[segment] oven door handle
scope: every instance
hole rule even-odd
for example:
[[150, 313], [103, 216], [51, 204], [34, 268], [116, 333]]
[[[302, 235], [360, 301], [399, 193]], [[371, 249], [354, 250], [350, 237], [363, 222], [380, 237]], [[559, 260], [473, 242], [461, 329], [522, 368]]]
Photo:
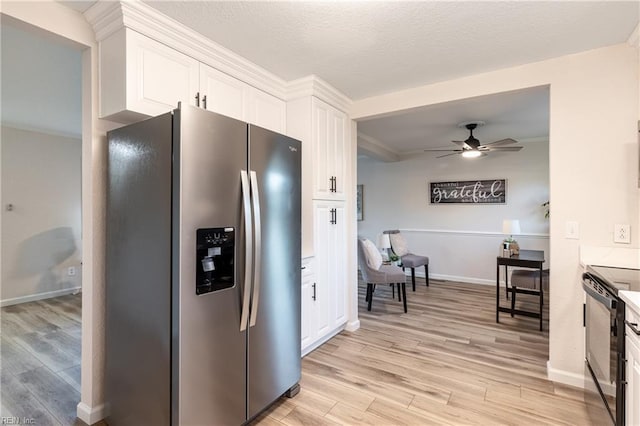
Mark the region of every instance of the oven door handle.
[[636, 327], [638, 327], [638, 324], [636, 323], [631, 323], [630, 321], [626, 320], [625, 319], [625, 323], [635, 334], [640, 336], [640, 330]]
[[614, 309], [616, 306], [616, 301], [610, 297], [606, 297], [595, 290], [588, 284], [583, 281], [582, 286], [585, 292], [594, 299], [600, 303], [604, 305], [609, 309]]

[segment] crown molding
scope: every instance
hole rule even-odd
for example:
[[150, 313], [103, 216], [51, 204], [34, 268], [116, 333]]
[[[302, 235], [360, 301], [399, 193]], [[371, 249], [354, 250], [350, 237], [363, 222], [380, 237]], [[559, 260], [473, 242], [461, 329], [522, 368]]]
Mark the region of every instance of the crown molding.
[[288, 82], [276, 76], [230, 50], [220, 45], [161, 13], [139, 0], [126, 0], [120, 1], [100, 0], [84, 12], [84, 16], [93, 27], [98, 43], [122, 28], [128, 28], [166, 45], [199, 61], [241, 80], [250, 85], [287, 101], [306, 96], [315, 96], [348, 114], [353, 103], [351, 99], [317, 76], [312, 75]]
[[357, 149], [362, 151], [369, 156], [371, 156], [385, 162], [395, 162], [400, 160], [400, 155], [395, 151], [386, 146], [378, 140], [361, 132], [357, 132]]
[[639, 48], [640, 48], [640, 21], [631, 34], [627, 41], [628, 44], [634, 47]]
[[349, 114], [353, 101], [345, 95], [320, 78], [314, 75], [310, 75], [299, 79], [288, 82], [286, 93], [287, 93], [286, 100], [292, 100], [307, 96], [314, 96], [324, 101], [348, 114]]
[[269, 93], [281, 99], [286, 99], [286, 91], [287, 83], [283, 80], [228, 49], [216, 43], [176, 21], [166, 16], [139, 0], [128, 0], [116, 2], [105, 0], [100, 0], [84, 13], [85, 17], [94, 29], [97, 41], [101, 41], [123, 27], [133, 30], [183, 53], [203, 63], [213, 67], [259, 89]]

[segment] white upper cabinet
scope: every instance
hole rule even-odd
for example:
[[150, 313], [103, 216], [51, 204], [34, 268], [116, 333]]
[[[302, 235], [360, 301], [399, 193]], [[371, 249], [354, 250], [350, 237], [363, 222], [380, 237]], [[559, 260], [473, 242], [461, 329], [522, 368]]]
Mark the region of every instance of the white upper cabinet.
[[281, 133], [285, 133], [286, 129], [286, 103], [278, 98], [260, 90], [251, 87], [248, 99], [248, 116], [246, 121], [271, 130]]
[[178, 101], [193, 103], [199, 84], [199, 63], [192, 58], [129, 29], [123, 28], [100, 43], [99, 49], [100, 63], [99, 85], [100, 89], [100, 117], [116, 121], [129, 122], [164, 113], [176, 108]]
[[286, 103], [278, 98], [251, 86], [235, 78], [204, 64], [200, 64], [200, 106], [214, 112], [244, 121], [281, 133], [285, 133], [286, 111]]
[[285, 132], [286, 103], [282, 100], [165, 45], [127, 28], [123, 28], [100, 42], [100, 117], [127, 123], [168, 112], [176, 108], [179, 102], [197, 106], [281, 133]]
[[200, 68], [201, 106], [208, 110], [240, 120], [244, 121], [248, 115], [248, 86], [243, 82], [204, 64], [200, 64]]
[[345, 186], [348, 131], [347, 126], [347, 117], [345, 113], [314, 97], [312, 101], [312, 128], [314, 167], [313, 172], [314, 199], [345, 200]]

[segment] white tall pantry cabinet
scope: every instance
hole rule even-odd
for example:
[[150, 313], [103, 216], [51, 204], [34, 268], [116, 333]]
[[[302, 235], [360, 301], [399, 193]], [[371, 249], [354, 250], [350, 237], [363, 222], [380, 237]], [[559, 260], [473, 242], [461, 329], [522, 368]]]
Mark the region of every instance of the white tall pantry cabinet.
[[289, 135], [303, 141], [303, 256], [314, 256], [315, 293], [310, 293], [303, 284], [303, 328], [302, 353], [307, 353], [344, 328], [348, 320], [347, 259], [347, 221], [346, 190], [351, 183], [346, 171], [349, 158], [349, 122], [346, 113], [313, 96], [307, 96], [287, 102], [287, 131]]

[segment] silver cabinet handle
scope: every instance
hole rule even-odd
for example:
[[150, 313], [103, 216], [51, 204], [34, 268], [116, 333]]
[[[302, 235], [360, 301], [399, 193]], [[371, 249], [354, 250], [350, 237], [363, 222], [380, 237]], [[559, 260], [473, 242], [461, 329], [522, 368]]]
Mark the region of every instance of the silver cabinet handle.
[[257, 315], [259, 303], [260, 289], [261, 263], [261, 227], [260, 204], [257, 176], [255, 171], [250, 171], [251, 195], [253, 209], [254, 227], [254, 245], [255, 251], [254, 270], [253, 291], [250, 324], [251, 327], [256, 324]]
[[245, 261], [244, 284], [240, 325], [240, 331], [246, 330], [248, 321], [251, 284], [251, 272], [253, 260], [252, 239], [253, 241], [252, 229], [249, 179], [245, 170], [241, 170], [241, 177], [242, 199], [245, 233]]

